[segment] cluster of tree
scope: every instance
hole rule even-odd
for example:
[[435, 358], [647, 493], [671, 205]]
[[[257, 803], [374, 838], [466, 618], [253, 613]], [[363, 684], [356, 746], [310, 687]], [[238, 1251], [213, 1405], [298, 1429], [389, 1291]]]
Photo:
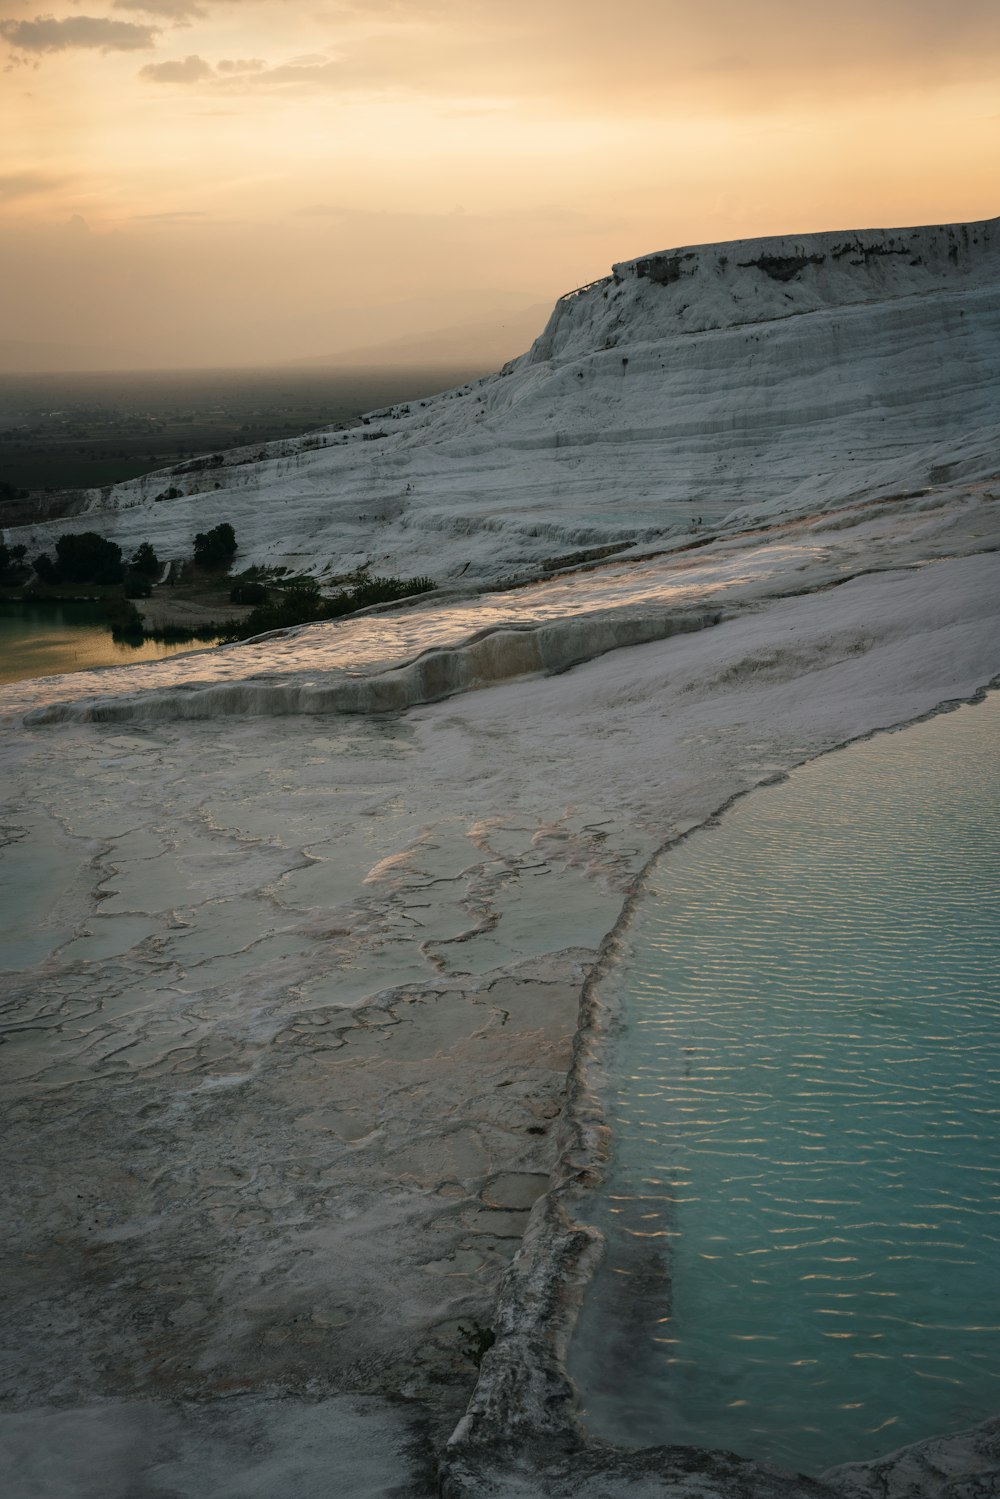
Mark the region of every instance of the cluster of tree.
[[154, 549], [148, 542], [141, 545], [127, 564], [123, 558], [121, 548], [115, 543], [93, 532], [65, 533], [55, 543], [55, 558], [46, 553], [35, 558], [32, 565], [40, 581], [50, 586], [90, 584], [105, 585], [125, 584], [126, 592], [134, 585], [137, 590], [134, 597], [149, 593], [149, 579], [156, 576], [160, 569], [160, 563]]
[[33, 567], [42, 582], [50, 585], [94, 583], [110, 585], [123, 582], [125, 570], [120, 547], [97, 533], [64, 533], [55, 543], [55, 559], [46, 553], [34, 558]]
[[[161, 571], [161, 562], [149, 541], [142, 543], [127, 562], [116, 543], [94, 532], [63, 533], [55, 543], [55, 556], [45, 553], [35, 558], [32, 566], [40, 581], [48, 586], [91, 584], [106, 586], [123, 584], [127, 598], [149, 596], [152, 581]], [[204, 570], [219, 571], [229, 567], [237, 550], [235, 532], [230, 524], [222, 523], [206, 533], [198, 533], [194, 539], [194, 562]], [[24, 557], [25, 548], [5, 549], [0, 556], [0, 573]]]
[[[330, 596], [322, 596], [318, 580], [306, 577], [268, 586], [260, 569], [252, 569], [235, 581], [229, 595], [231, 602], [256, 606], [244, 621], [207, 624], [196, 632], [199, 638], [239, 639], [310, 622], [337, 618], [375, 604], [390, 602], [434, 589], [435, 585], [430, 577], [391, 578], [372, 575], [361, 568], [346, 579], [346, 586]], [[109, 624], [125, 639], [144, 635], [141, 617], [127, 601], [150, 595], [153, 580], [161, 571], [161, 563], [151, 543], [143, 542], [126, 562], [118, 545], [94, 532], [62, 534], [55, 543], [55, 557], [43, 553], [31, 563], [39, 580], [46, 585], [124, 585], [109, 614]], [[194, 537], [194, 564], [205, 571], [223, 571], [230, 566], [238, 548], [232, 525], [224, 522]], [[25, 548], [0, 546], [0, 577], [16, 568], [25, 573]], [[169, 638], [194, 638], [188, 629], [171, 633]]]

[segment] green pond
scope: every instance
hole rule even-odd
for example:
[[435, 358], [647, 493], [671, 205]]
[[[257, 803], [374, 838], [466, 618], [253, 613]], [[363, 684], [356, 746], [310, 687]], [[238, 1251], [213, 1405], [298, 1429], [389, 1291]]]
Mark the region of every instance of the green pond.
[[38, 677], [73, 672], [93, 667], [118, 666], [158, 659], [199, 648], [195, 643], [175, 644], [147, 641], [132, 645], [114, 640], [105, 622], [101, 604], [83, 601], [59, 602], [23, 602], [0, 601], [0, 684]]

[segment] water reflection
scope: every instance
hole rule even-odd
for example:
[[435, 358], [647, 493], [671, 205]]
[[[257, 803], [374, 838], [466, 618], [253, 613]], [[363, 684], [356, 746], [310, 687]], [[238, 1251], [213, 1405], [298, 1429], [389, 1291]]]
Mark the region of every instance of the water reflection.
[[136, 645], [114, 639], [106, 625], [100, 605], [84, 601], [48, 602], [0, 602], [0, 683], [5, 684], [26, 679], [79, 671], [98, 666], [112, 666], [159, 660], [192, 649], [191, 645], [143, 641]]

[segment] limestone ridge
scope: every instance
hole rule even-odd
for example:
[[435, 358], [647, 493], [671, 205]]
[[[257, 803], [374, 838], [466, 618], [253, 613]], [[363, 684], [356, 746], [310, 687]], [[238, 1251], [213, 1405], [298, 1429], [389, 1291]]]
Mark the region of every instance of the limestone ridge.
[[35, 551], [51, 546], [51, 530], [98, 529], [129, 550], [150, 539], [161, 557], [188, 555], [194, 533], [227, 520], [240, 536], [240, 563], [282, 565], [324, 576], [367, 565], [387, 574], [429, 573], [439, 582], [482, 583], [541, 567], [568, 553], [610, 546], [669, 546], [714, 531], [995, 474], [1000, 425], [1000, 219], [966, 224], [793, 236], [667, 250], [617, 264], [608, 277], [562, 297], [532, 349], [494, 375], [453, 390], [371, 413], [356, 424], [193, 461], [89, 495], [81, 515], [9, 534]]
[[737, 327], [823, 310], [935, 294], [979, 284], [996, 286], [1000, 277], [1000, 218], [964, 224], [889, 230], [839, 231], [691, 246], [639, 257], [614, 265], [611, 275], [561, 297], [547, 326], [529, 354], [531, 362], [564, 357], [584, 349], [615, 348], [619, 343], [670, 338], [678, 334]]

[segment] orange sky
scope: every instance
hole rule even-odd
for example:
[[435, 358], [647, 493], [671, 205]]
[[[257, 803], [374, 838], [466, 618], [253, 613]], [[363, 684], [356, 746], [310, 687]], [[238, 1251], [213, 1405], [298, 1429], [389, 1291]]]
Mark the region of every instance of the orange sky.
[[263, 363], [340, 351], [454, 324], [493, 323], [604, 273], [613, 260], [685, 243], [771, 232], [921, 223], [992, 216], [1000, 211], [1000, 3], [980, 0], [628, 0], [289, 0], [0, 0], [0, 304], [0, 338], [78, 346], [100, 363], [188, 365]]

